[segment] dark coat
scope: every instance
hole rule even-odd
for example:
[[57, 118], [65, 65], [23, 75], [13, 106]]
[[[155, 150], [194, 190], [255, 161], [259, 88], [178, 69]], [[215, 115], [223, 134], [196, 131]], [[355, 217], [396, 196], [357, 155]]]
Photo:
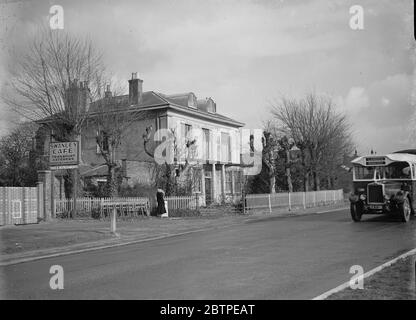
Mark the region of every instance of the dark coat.
[[157, 214], [161, 215], [165, 213], [166, 213], [165, 203], [164, 201], [164, 197], [165, 195], [163, 190], [159, 189], [158, 188], [156, 195], [158, 207], [157, 205]]

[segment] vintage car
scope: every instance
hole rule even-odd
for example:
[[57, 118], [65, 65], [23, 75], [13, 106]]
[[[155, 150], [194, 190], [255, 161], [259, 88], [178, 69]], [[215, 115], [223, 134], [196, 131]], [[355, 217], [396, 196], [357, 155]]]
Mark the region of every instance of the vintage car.
[[360, 221], [363, 214], [382, 214], [387, 213], [396, 215], [404, 222], [408, 222], [414, 213], [416, 194], [416, 150], [404, 150], [385, 155], [373, 155], [358, 157], [352, 161], [353, 167], [353, 190], [349, 198], [350, 202], [350, 210], [352, 219], [356, 222]]

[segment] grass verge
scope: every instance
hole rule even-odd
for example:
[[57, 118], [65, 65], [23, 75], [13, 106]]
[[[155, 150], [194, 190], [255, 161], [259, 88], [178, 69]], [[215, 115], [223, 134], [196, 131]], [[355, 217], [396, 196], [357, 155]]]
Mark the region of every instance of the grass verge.
[[336, 293], [328, 297], [327, 300], [416, 300], [416, 289], [415, 285], [416, 281], [415, 277], [416, 267], [416, 255], [413, 255], [399, 261], [368, 278], [364, 279], [364, 289], [354, 289], [348, 288], [342, 291]]

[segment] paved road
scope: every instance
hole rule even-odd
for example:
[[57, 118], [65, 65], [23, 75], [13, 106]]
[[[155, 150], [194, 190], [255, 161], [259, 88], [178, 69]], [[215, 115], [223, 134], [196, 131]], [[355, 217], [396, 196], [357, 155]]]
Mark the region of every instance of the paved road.
[[[362, 223], [350, 222], [349, 214], [346, 210], [305, 216], [280, 218], [272, 217], [267, 219], [247, 221], [241, 225], [115, 248], [36, 261], [3, 267], [1, 271], [2, 298], [73, 299], [261, 299], [310, 299], [350, 279], [349, 267], [358, 263], [368, 270], [416, 246], [416, 218], [406, 225], [388, 217], [366, 217]], [[49, 289], [50, 265], [60, 264], [64, 269], [64, 289], [55, 291]]]

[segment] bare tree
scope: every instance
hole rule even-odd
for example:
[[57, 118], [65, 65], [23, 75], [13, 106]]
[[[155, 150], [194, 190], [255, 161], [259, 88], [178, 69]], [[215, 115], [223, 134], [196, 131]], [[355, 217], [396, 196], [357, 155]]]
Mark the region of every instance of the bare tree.
[[291, 152], [295, 144], [293, 140], [294, 139], [288, 139], [287, 136], [282, 136], [278, 141], [278, 142], [282, 156], [282, 157], [284, 161], [284, 168], [287, 182], [288, 190], [289, 192], [293, 192], [293, 188], [292, 177], [291, 168], [295, 161], [292, 159]]
[[288, 192], [293, 192], [292, 176], [291, 172], [293, 165], [297, 163], [298, 159], [293, 157], [292, 152], [295, 145], [295, 141], [280, 131], [278, 126], [275, 121], [270, 120], [264, 123], [263, 140], [262, 138], [263, 146], [263, 162], [266, 166], [268, 172], [270, 193], [276, 193], [276, 180], [278, 173], [280, 170], [279, 166], [282, 166], [285, 174]]
[[129, 130], [140, 121], [149, 117], [149, 113], [134, 107], [126, 107], [125, 101], [123, 100], [123, 96], [117, 97], [119, 92], [122, 90], [120, 86], [116, 86], [111, 90], [109, 83], [104, 87], [104, 82], [100, 91], [105, 94], [91, 104], [89, 116], [86, 122], [88, 126], [92, 126], [96, 132], [96, 142], [101, 156], [107, 168], [107, 175], [106, 192], [108, 197], [114, 197], [118, 195], [118, 191], [121, 165], [117, 158], [117, 154], [122, 142], [129, 133]]
[[[62, 139], [73, 138], [80, 133], [82, 125], [87, 116], [87, 111], [85, 107], [89, 101], [93, 101], [99, 92], [103, 76], [105, 72], [101, 53], [95, 48], [90, 40], [77, 38], [62, 31], [58, 31], [43, 27], [28, 46], [26, 51], [18, 58], [14, 75], [9, 84], [10, 89], [3, 98], [12, 109], [25, 118], [34, 121], [43, 119], [45, 124], [54, 130], [56, 137]], [[82, 95], [80, 91], [74, 90], [80, 80], [81, 85], [85, 89], [86, 95]]]
[[267, 173], [269, 182], [269, 191], [271, 194], [276, 193], [276, 169], [277, 149], [278, 145], [276, 128], [270, 121], [265, 124], [265, 128], [263, 132], [262, 143], [263, 148], [262, 153], [262, 161], [265, 165], [267, 169]]
[[345, 116], [334, 111], [334, 104], [331, 98], [310, 93], [304, 99], [282, 98], [278, 103], [273, 106], [272, 114], [278, 122], [280, 127], [279, 130], [287, 136], [293, 139], [294, 143], [300, 151], [304, 178], [304, 190], [308, 191], [311, 178], [314, 190], [319, 190], [321, 176], [327, 176], [331, 168], [336, 168], [338, 160], [351, 150], [352, 142], [349, 125]]
[[[14, 75], [8, 84], [8, 89], [2, 98], [13, 110], [23, 117], [32, 121], [38, 121], [50, 129], [51, 137], [58, 141], [78, 140], [84, 122], [88, 115], [88, 103], [94, 100], [100, 92], [100, 87], [105, 71], [101, 53], [97, 50], [89, 39], [73, 36], [61, 30], [52, 30], [44, 25], [29, 44], [26, 51], [19, 57], [15, 66]], [[78, 168], [72, 171], [73, 195], [75, 199], [78, 176]]]
[[155, 160], [159, 179], [164, 188], [167, 195], [179, 192], [180, 184], [185, 185], [187, 191], [193, 189], [196, 184], [195, 180], [197, 175], [195, 173], [196, 169], [197, 140], [193, 137], [186, 137], [184, 142], [179, 139], [179, 138], [175, 128], [166, 129], [165, 144], [165, 156], [159, 155], [155, 152], [160, 143], [153, 143], [152, 138], [153, 130], [153, 126], [148, 126], [143, 135], [143, 146], [146, 153], [148, 155]]

